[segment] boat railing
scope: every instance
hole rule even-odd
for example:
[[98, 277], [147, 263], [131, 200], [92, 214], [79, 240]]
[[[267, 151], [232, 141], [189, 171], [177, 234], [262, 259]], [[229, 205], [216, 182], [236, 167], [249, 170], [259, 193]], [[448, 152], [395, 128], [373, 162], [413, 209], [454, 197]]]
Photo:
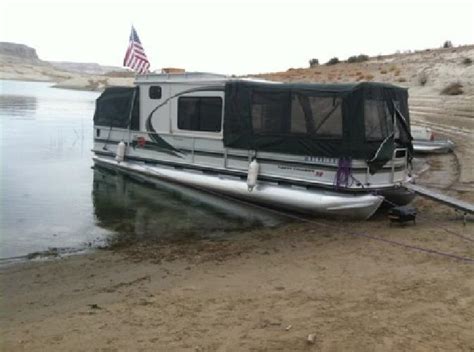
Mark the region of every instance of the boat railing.
[[[393, 152], [391, 162], [391, 166], [390, 181], [391, 183], [400, 182], [404, 180], [408, 167], [408, 152], [407, 148], [396, 148]], [[404, 175], [401, 179], [397, 180], [395, 178], [396, 162], [400, 160], [403, 160], [403, 165]]]
[[[393, 152], [392, 157], [389, 163], [390, 167], [390, 171], [388, 175], [388, 183], [392, 184], [400, 182], [403, 182], [407, 173], [408, 167], [408, 150], [405, 148], [396, 148]], [[369, 165], [366, 166], [365, 180], [365, 184], [368, 185], [372, 184], [372, 174], [371, 176]], [[396, 176], [397, 168], [399, 171], [399, 167], [401, 162], [403, 167], [404, 172], [402, 177], [397, 179]], [[386, 168], [382, 170], [387, 170]]]

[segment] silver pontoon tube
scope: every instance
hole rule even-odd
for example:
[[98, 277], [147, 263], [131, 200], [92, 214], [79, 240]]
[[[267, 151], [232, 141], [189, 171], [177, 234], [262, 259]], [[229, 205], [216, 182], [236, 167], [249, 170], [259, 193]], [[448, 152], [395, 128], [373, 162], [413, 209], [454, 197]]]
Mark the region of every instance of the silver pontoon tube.
[[413, 140], [413, 144], [414, 152], [419, 153], [447, 153], [451, 151], [455, 148], [455, 144], [450, 140], [436, 140], [432, 141], [426, 140]]
[[205, 190], [210, 190], [253, 202], [305, 213], [317, 215], [326, 215], [356, 219], [368, 219], [379, 207], [385, 198], [377, 195], [367, 194], [355, 195], [322, 190], [309, 190], [303, 187], [278, 185], [274, 183], [259, 181], [253, 190], [249, 193], [246, 181], [236, 177], [220, 175], [209, 175], [193, 170], [179, 170], [164, 166], [151, 166], [141, 163], [124, 161], [119, 163], [110, 158], [94, 156], [94, 162], [110, 168], [115, 168], [132, 173], [137, 173], [156, 177], [160, 179], [179, 183]]

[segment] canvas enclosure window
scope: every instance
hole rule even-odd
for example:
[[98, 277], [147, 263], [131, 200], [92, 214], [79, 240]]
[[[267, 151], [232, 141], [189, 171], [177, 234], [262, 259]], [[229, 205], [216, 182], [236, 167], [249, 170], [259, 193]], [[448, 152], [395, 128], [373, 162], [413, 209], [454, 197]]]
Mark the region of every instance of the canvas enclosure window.
[[317, 137], [342, 137], [342, 99], [335, 97], [329, 97], [311, 96], [304, 94], [297, 93], [292, 95], [291, 106], [291, 133], [302, 133]]
[[182, 130], [200, 131], [209, 132], [217, 132], [221, 131], [222, 115], [222, 99], [219, 97], [180, 97], [178, 100], [178, 128]]
[[337, 97], [329, 97], [313, 96], [297, 92], [295, 93], [288, 90], [281, 92], [254, 92], [252, 96], [251, 114], [252, 126], [254, 134], [261, 135], [307, 135], [315, 137], [342, 137], [342, 99]]
[[129, 128], [133, 130], [138, 130], [139, 126], [139, 109], [138, 88], [122, 87], [111, 87], [106, 89], [96, 101], [96, 108], [94, 116], [94, 124], [98, 126], [109, 126], [119, 128]]
[[382, 141], [393, 132], [393, 120], [392, 115], [389, 110], [386, 101], [382, 100], [365, 99], [364, 102], [364, 116], [365, 138], [368, 141]]
[[288, 116], [288, 92], [254, 92], [252, 96], [251, 118], [252, 122], [253, 132], [256, 134], [285, 134], [289, 132], [290, 126]]
[[[400, 137], [400, 128], [398, 123], [395, 123], [394, 125], [395, 129], [394, 134], [395, 139], [399, 139]], [[395, 100], [393, 102], [395, 108], [401, 111], [401, 105], [399, 101]], [[390, 114], [388, 111], [387, 114]]]

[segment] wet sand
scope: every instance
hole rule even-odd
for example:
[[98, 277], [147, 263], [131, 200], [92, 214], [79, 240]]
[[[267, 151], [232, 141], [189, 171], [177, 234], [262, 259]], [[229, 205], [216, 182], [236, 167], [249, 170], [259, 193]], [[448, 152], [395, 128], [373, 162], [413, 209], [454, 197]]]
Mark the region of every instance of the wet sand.
[[[1, 268], [2, 306], [0, 319], [4, 351], [15, 351], [119, 351], [123, 350], [196, 351], [301, 351], [311, 350], [332, 351], [422, 351], [445, 350], [471, 351], [474, 347], [474, 263], [459, 258], [474, 258], [474, 225], [471, 221], [465, 226], [452, 210], [418, 198], [416, 203], [422, 214], [415, 226], [389, 226], [385, 216], [380, 215], [373, 221], [342, 223], [318, 220], [319, 224], [292, 223], [278, 228], [252, 231], [221, 241], [210, 241], [149, 244], [139, 243], [122, 248], [45, 262], [24, 263]], [[420, 251], [356, 235], [361, 233], [459, 256], [455, 258]], [[315, 344], [306, 341], [308, 334], [316, 334]]]

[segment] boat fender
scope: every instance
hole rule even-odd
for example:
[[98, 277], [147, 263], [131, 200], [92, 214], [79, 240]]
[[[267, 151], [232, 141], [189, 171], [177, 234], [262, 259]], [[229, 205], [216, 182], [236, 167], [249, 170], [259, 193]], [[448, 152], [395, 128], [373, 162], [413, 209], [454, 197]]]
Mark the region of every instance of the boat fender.
[[248, 191], [251, 192], [256, 185], [259, 171], [259, 165], [256, 159], [253, 159], [249, 165], [247, 180]]
[[120, 163], [121, 162], [124, 160], [125, 154], [126, 145], [125, 145], [124, 141], [121, 141], [117, 146], [115, 160]]

